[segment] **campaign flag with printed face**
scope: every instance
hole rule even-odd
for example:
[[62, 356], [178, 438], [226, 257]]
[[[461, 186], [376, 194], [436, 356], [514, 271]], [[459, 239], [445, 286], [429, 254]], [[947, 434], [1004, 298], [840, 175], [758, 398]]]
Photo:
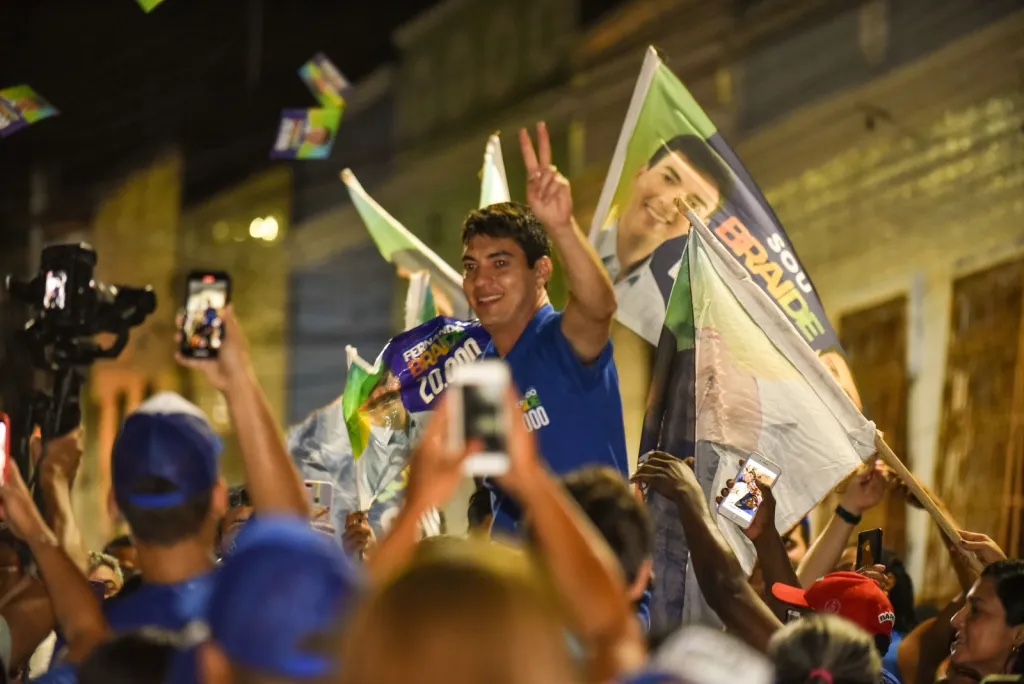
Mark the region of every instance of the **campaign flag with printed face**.
[[493, 205], [510, 201], [510, 194], [502, 152], [499, 133], [494, 133], [489, 138], [486, 146], [481, 174], [481, 191], [479, 207], [484, 208]]
[[408, 272], [426, 271], [430, 274], [432, 285], [439, 288], [451, 304], [456, 318], [469, 318], [470, 308], [462, 288], [462, 276], [439, 256], [393, 217], [365, 191], [351, 170], [345, 169], [340, 176], [347, 187], [353, 203], [381, 254], [387, 261]]
[[[694, 455], [697, 476], [712, 508], [715, 494], [739, 473], [739, 461], [756, 452], [780, 467], [774, 490], [777, 502], [776, 523], [781, 533], [789, 530], [875, 452], [875, 427], [861, 412], [782, 309], [737, 259], [729, 246], [734, 226], [726, 221], [708, 229], [698, 211], [687, 214], [693, 224], [670, 298], [657, 352], [642, 439], [642, 452], [656, 449], [681, 457]], [[715, 622], [701, 595], [688, 561], [689, 553], [674, 504], [651, 492], [649, 502], [656, 529], [652, 622], [664, 628], [692, 621]], [[748, 573], [753, 569], [756, 553], [738, 525], [717, 515], [720, 529]]]
[[652, 47], [647, 51], [591, 227], [591, 240], [614, 283], [618, 302], [617, 319], [652, 345], [658, 344], [670, 293], [689, 231], [689, 223], [674, 209], [674, 198], [683, 197], [709, 227], [729, 226], [722, 234], [727, 247], [847, 389], [859, 404], [859, 399], [837, 337], [811, 281], [774, 212], [750, 175], [702, 108]]
[[318, 53], [301, 67], [298, 72], [300, 77], [323, 108], [340, 109], [345, 107], [345, 96], [351, 88], [350, 82], [346, 79], [332, 62], [322, 53]]
[[0, 137], [5, 137], [41, 120], [59, 115], [59, 111], [30, 87], [26, 85], [19, 85], [0, 90]]
[[342, 113], [341, 109], [291, 109], [283, 111], [276, 140], [270, 158], [303, 160], [310, 159], [326, 159], [330, 156], [340, 124]]

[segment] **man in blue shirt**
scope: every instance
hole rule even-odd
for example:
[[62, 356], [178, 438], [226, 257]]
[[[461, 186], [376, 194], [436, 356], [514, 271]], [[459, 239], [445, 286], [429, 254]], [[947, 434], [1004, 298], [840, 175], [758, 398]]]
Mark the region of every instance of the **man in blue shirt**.
[[[123, 593], [104, 604], [105, 617], [115, 634], [150, 627], [187, 635], [203, 627], [216, 569], [215, 544], [219, 522], [228, 508], [228, 493], [219, 471], [219, 455], [223, 446], [201, 409], [175, 394], [166, 393], [153, 396], [125, 421], [112, 453], [112, 476], [115, 499], [133, 533], [142, 580], [138, 589]], [[227, 332], [218, 359], [198, 360], [178, 358], [178, 362], [204, 374], [210, 384], [225, 396], [240, 447], [249, 492], [256, 515], [284, 515], [307, 518], [310, 513], [303, 484], [289, 455], [271, 409], [255, 377], [244, 333], [229, 306], [220, 313]], [[73, 668], [63, 664], [48, 671], [39, 682], [75, 681]]]
[[337, 635], [362, 586], [358, 573], [334, 540], [311, 529], [308, 520], [282, 517], [256, 519], [239, 534], [237, 547], [218, 570], [208, 610], [209, 638], [198, 647], [181, 653], [173, 663], [170, 684], [210, 683], [236, 681], [325, 681], [337, 672]]
[[[628, 468], [621, 400], [609, 337], [616, 304], [612, 282], [574, 219], [570, 185], [551, 163], [551, 144], [545, 124], [538, 124], [538, 147], [536, 153], [529, 133], [520, 131], [520, 141], [528, 177], [527, 191], [528, 207], [510, 201], [470, 213], [463, 226], [464, 291], [471, 306], [493, 340], [483, 356], [500, 356], [510, 365], [513, 378], [523, 397], [520, 405], [527, 428], [536, 433], [545, 460], [556, 473], [563, 474], [586, 465], [608, 465], [625, 476]], [[569, 285], [569, 300], [564, 312], [556, 312], [549, 303], [547, 289], [553, 270], [551, 243], [557, 248]], [[511, 532], [519, 514], [513, 503], [499, 492], [495, 496], [494, 529]]]

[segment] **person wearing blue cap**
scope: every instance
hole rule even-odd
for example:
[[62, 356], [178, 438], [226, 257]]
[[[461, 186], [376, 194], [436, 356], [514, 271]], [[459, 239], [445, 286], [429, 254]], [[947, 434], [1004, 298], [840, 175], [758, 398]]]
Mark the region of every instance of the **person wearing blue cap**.
[[208, 641], [178, 658], [168, 681], [174, 684], [244, 682], [266, 684], [325, 682], [337, 674], [336, 654], [340, 628], [363, 586], [357, 568], [348, 561], [338, 543], [311, 528], [307, 521], [293, 518], [257, 518], [241, 531], [234, 552], [226, 559], [215, 578], [208, 613]]
[[[104, 603], [104, 614], [115, 634], [150, 627], [186, 634], [203, 625], [214, 582], [215, 548], [218, 524], [228, 506], [228, 490], [220, 477], [219, 458], [223, 445], [202, 410], [176, 394], [166, 393], [153, 396], [125, 421], [112, 453], [113, 494], [134, 536], [143, 580], [139, 588]], [[239, 442], [249, 493], [257, 515], [291, 515], [305, 520], [309, 510], [303, 484], [286, 450], [282, 434], [252, 369], [244, 333], [228, 306], [221, 312], [225, 327], [224, 341], [216, 360], [187, 360], [178, 356], [179, 363], [202, 373], [225, 397]], [[54, 667], [40, 681], [47, 682], [69, 681], [66, 668]]]

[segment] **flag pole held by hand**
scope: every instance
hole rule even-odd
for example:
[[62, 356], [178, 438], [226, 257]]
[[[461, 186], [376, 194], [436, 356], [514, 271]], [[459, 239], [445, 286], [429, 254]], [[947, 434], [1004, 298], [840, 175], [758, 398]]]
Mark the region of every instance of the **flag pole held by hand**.
[[[880, 457], [903, 482], [930, 515], [950, 542], [958, 549], [962, 549], [962, 539], [955, 526], [932, 499], [915, 477], [898, 458], [884, 440], [880, 431], [876, 432], [875, 444]], [[972, 571], [979, 573], [983, 570], [982, 564], [974, 553], [967, 553], [967, 557]]]

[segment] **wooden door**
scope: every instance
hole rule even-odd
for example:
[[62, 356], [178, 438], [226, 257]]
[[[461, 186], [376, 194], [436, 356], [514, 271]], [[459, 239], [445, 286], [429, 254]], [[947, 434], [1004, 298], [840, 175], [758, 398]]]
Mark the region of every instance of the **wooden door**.
[[[946, 373], [935, 479], [937, 492], [961, 527], [991, 535], [1011, 556], [1020, 555], [1022, 510], [1022, 411], [1024, 407], [1024, 355], [1022, 351], [1022, 307], [1024, 303], [1024, 261], [1014, 261], [959, 279], [954, 283]], [[922, 597], [941, 602], [959, 591], [941, 538], [934, 525], [929, 533], [928, 558], [936, 560], [927, 564]]]
[[[865, 415], [872, 420], [883, 433], [888, 444], [902, 461], [910, 468], [906, 445], [908, 395], [907, 352], [907, 319], [908, 303], [906, 297], [899, 297], [880, 304], [845, 315], [840, 320], [841, 340], [852, 373], [863, 403]], [[877, 508], [866, 514], [859, 530], [881, 527], [884, 532], [884, 546], [905, 560], [906, 546], [906, 501], [897, 493], [890, 493]]]

